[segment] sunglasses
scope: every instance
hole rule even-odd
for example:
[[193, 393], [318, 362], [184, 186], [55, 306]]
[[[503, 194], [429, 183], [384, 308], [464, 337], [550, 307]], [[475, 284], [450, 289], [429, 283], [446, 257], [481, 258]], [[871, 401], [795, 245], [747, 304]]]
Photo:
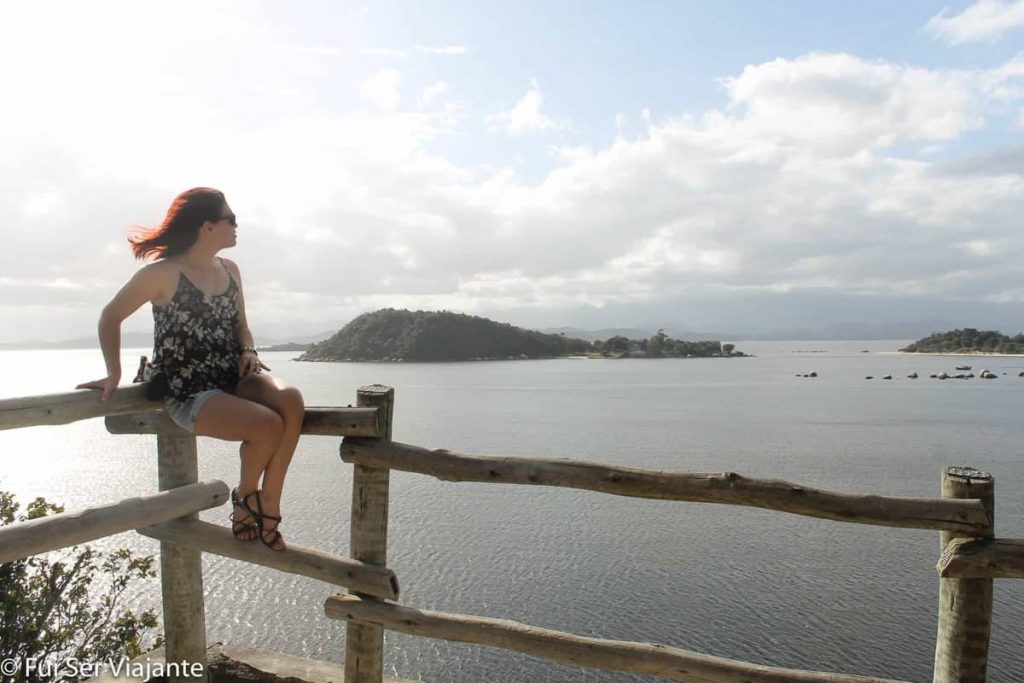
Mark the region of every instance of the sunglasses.
[[219, 217], [215, 222], [228, 221], [231, 226], [237, 227], [236, 215], [232, 213]]

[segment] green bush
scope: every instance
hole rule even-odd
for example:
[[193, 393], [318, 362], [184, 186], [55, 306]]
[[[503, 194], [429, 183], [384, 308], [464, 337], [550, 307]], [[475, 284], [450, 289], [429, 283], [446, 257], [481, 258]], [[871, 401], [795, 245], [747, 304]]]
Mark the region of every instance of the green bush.
[[[119, 604], [131, 581], [155, 576], [153, 557], [135, 557], [127, 548], [105, 553], [78, 545], [57, 562], [37, 556], [0, 565], [0, 660], [17, 661], [16, 675], [8, 675], [6, 670], [0, 680], [22, 683], [78, 679], [67, 675], [67, 662], [98, 663], [123, 657], [134, 658], [143, 652], [144, 638], [159, 624], [152, 609], [137, 613]], [[18, 516], [19, 505], [10, 493], [0, 491], [0, 526], [63, 512], [63, 508], [38, 498], [27, 505], [26, 514]], [[157, 637], [151, 646], [159, 646], [161, 638]], [[26, 666], [33, 660], [35, 667]]]

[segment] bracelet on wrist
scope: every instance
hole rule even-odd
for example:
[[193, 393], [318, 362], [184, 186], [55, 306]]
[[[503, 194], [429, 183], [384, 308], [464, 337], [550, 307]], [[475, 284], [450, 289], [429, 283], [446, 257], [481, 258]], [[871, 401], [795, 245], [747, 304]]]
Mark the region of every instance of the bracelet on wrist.
[[241, 354], [247, 353], [251, 353], [254, 355], [258, 356], [258, 353], [255, 347], [251, 346], [241, 346]]

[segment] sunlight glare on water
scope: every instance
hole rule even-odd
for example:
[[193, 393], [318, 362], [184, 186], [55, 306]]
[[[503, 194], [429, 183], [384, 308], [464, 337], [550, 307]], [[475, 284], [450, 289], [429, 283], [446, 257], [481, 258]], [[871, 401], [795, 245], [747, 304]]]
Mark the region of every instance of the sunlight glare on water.
[[[780, 666], [929, 680], [934, 649], [939, 533], [838, 523], [737, 507], [640, 500], [555, 488], [448, 483], [395, 471], [391, 483], [389, 563], [400, 579], [404, 605], [508, 619], [584, 635], [662, 643], [709, 654]], [[380, 383], [396, 387], [395, 440], [471, 454], [567, 457], [668, 471], [735, 471], [748, 476], [778, 478], [841, 492], [937, 497], [941, 470], [946, 465], [971, 464], [996, 476], [997, 536], [1024, 536], [1024, 477], [1021, 358], [969, 359], [997, 373], [999, 380], [937, 381], [927, 374], [952, 368], [964, 359], [884, 354], [900, 342], [746, 342], [737, 346], [758, 356], [746, 359], [570, 360], [435, 364], [342, 364], [289, 362], [294, 354], [264, 353], [275, 372], [304, 389], [307, 405], [350, 405], [360, 385]], [[0, 489], [13, 491], [23, 503], [38, 495], [75, 509], [157, 490], [154, 437], [108, 435], [101, 420], [0, 432]], [[323, 616], [323, 600], [335, 587], [207, 555], [204, 560], [209, 642], [223, 641], [336, 661], [344, 656], [344, 626]], [[290, 543], [347, 554], [351, 469], [339, 460], [337, 438], [303, 437], [284, 492], [282, 529]], [[645, 677], [578, 669], [498, 650], [388, 634], [386, 652], [388, 671], [426, 681], [640, 681]], [[65, 391], [103, 373], [99, 351], [0, 351], [4, 397]], [[1011, 682], [1024, 667], [1024, 592], [1014, 581], [997, 582], [989, 680]], [[237, 445], [200, 439], [200, 479], [236, 480]], [[128, 532], [99, 543], [155, 553], [157, 544]], [[136, 605], [159, 607], [159, 588], [154, 582], [132, 594]], [[201, 514], [208, 521], [226, 525], [226, 506]], [[131, 350], [124, 358], [126, 377], [143, 350]], [[915, 369], [922, 379], [905, 379]]]

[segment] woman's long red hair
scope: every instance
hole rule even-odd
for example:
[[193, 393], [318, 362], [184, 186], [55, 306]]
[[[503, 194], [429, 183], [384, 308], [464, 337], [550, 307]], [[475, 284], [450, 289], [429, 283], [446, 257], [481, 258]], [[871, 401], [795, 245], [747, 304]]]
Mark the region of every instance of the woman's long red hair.
[[161, 225], [153, 229], [136, 227], [137, 232], [128, 238], [134, 255], [138, 259], [165, 258], [184, 253], [195, 243], [200, 228], [205, 221], [217, 221], [226, 202], [223, 193], [213, 188], [199, 187], [182, 192], [174, 199]]

